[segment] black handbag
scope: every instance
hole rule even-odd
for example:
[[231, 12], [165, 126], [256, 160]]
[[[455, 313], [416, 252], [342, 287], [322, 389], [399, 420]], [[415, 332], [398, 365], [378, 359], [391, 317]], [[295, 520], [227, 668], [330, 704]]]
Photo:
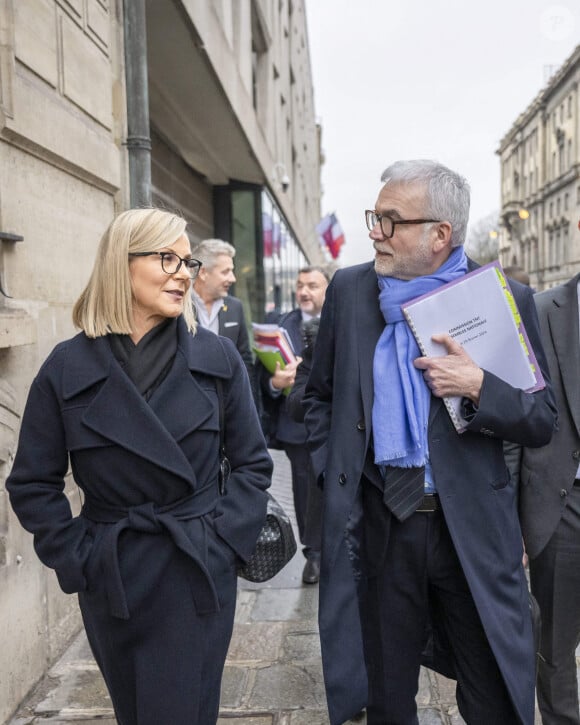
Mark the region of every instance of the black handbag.
[[[297, 549], [297, 545], [290, 519], [282, 507], [271, 494], [267, 492], [266, 521], [259, 535], [255, 549], [249, 560], [238, 568], [238, 576], [252, 582], [264, 582], [275, 576], [293, 557]], [[220, 495], [224, 495], [231, 468], [225, 449], [223, 424], [224, 412], [222, 386], [221, 379], [216, 379], [216, 386], [219, 402], [219, 416], [220, 444], [219, 448], [220, 462], [218, 478], [218, 484]]]
[[264, 582], [275, 576], [293, 557], [297, 549], [297, 545], [290, 519], [280, 504], [268, 493], [266, 521], [259, 535], [255, 550], [248, 561], [238, 569], [238, 576], [252, 582]]

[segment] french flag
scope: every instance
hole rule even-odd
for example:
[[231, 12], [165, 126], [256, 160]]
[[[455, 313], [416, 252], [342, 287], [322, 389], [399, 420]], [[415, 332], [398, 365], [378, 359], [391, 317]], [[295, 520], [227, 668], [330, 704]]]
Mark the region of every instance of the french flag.
[[325, 216], [316, 226], [316, 230], [321, 240], [321, 243], [326, 246], [332, 258], [335, 259], [339, 256], [340, 249], [345, 242], [344, 234], [341, 226], [335, 214], [332, 213]]
[[263, 249], [264, 257], [272, 257], [273, 249], [273, 221], [270, 215], [266, 212], [262, 212]]

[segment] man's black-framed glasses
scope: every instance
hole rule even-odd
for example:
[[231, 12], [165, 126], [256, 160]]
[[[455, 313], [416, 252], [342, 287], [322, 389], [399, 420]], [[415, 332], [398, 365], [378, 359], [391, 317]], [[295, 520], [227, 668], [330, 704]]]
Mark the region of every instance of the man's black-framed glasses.
[[160, 257], [163, 272], [169, 275], [178, 273], [183, 263], [184, 264], [192, 279], [196, 278], [203, 263], [195, 258], [182, 258], [174, 252], [159, 251], [153, 251], [149, 252], [137, 252], [129, 253], [129, 256], [138, 257], [142, 257], [156, 255]]
[[392, 238], [395, 230], [395, 225], [411, 225], [429, 223], [439, 223], [441, 220], [431, 219], [414, 219], [410, 220], [394, 219], [387, 215], [382, 215], [373, 210], [365, 210], [365, 218], [367, 227], [371, 232], [378, 223], [380, 224], [381, 230], [385, 238]]

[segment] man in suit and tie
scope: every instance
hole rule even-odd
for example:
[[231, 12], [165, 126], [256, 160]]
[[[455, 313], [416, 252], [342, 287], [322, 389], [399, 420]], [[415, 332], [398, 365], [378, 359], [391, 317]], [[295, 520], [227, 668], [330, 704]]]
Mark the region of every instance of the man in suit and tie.
[[[273, 411], [275, 419], [275, 436], [279, 446], [285, 451], [291, 466], [294, 506], [305, 562], [301, 580], [306, 584], [315, 584], [319, 581], [320, 565], [320, 548], [322, 517], [322, 495], [313, 474], [309, 451], [306, 445], [306, 429], [303, 421], [294, 420], [286, 408], [286, 398], [281, 392], [294, 385], [298, 365], [293, 363], [282, 369], [278, 366], [273, 375], [260, 365], [260, 377], [262, 398], [274, 401]], [[296, 308], [282, 315], [275, 314], [268, 317], [268, 322], [275, 323], [286, 330], [297, 356], [302, 349], [304, 325], [319, 317], [329, 280], [328, 272], [321, 266], [309, 266], [299, 269], [296, 284]]]
[[236, 280], [233, 261], [236, 251], [233, 245], [220, 239], [205, 239], [192, 250], [192, 255], [203, 263], [191, 290], [199, 324], [217, 334], [230, 338], [236, 346], [246, 366], [251, 381], [253, 381], [253, 358], [250, 347], [242, 302], [237, 298], [229, 295], [229, 290]]
[[519, 470], [521, 523], [529, 562], [531, 590], [540, 605], [542, 626], [537, 688], [537, 697], [544, 725], [580, 725], [575, 649], [580, 641], [580, 362], [579, 315], [580, 274], [565, 284], [539, 293], [535, 297], [543, 343], [558, 409], [558, 426], [550, 442], [544, 448], [523, 448]]
[[[364, 213], [375, 252], [375, 261], [336, 271], [327, 291], [304, 401], [306, 423], [315, 473], [323, 485], [324, 504], [319, 609], [319, 624], [326, 691], [332, 725], [339, 725], [366, 705], [368, 725], [417, 725], [418, 677], [422, 662], [457, 680], [456, 696], [460, 713], [468, 725], [533, 725], [535, 661], [528, 589], [522, 561], [522, 537], [517, 508], [517, 490], [504, 463], [503, 438], [531, 447], [545, 445], [552, 435], [556, 414], [551, 387], [527, 394], [477, 366], [445, 329], [433, 338], [441, 345], [441, 357], [422, 357], [400, 309], [403, 303], [462, 277], [475, 266], [462, 250], [469, 214], [470, 188], [463, 177], [435, 161], [400, 161], [386, 168], [375, 207]], [[544, 378], [549, 381], [531, 290], [514, 281], [512, 290]], [[443, 397], [460, 396], [467, 429], [459, 435], [443, 402]]]

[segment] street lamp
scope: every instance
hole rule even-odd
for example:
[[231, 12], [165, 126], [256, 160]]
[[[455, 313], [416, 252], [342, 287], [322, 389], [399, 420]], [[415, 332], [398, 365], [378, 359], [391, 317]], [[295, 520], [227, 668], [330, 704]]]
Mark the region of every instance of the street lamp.
[[530, 212], [525, 208], [521, 207], [517, 209], [512, 209], [505, 212], [501, 215], [502, 224], [508, 232], [509, 238], [512, 239], [520, 240], [521, 234], [520, 226], [521, 222], [526, 221], [530, 216]]

